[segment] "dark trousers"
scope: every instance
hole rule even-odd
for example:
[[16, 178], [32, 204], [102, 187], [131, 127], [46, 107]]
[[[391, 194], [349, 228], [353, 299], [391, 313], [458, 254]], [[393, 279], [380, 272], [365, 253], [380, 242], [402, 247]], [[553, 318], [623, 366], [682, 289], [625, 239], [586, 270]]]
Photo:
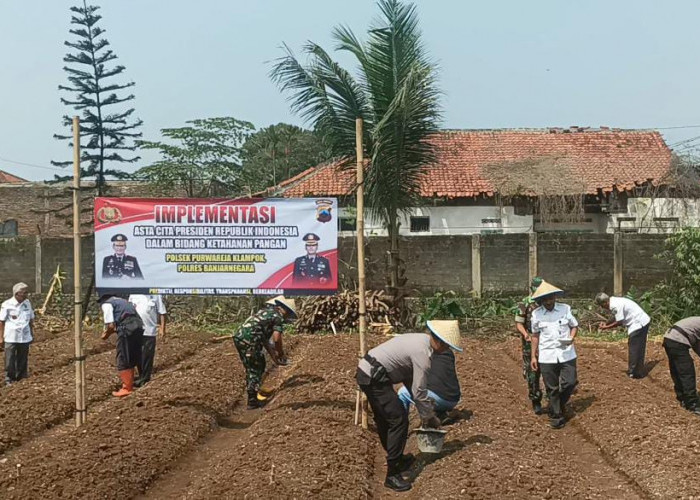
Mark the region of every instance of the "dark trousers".
[[552, 416], [559, 417], [563, 415], [562, 411], [569, 399], [577, 383], [577, 379], [576, 358], [570, 361], [559, 363], [539, 363], [542, 376], [549, 397]]
[[155, 336], [148, 336], [144, 335], [142, 339], [141, 356], [140, 362], [138, 367], [139, 377], [140, 384], [146, 384], [151, 378], [154, 363], [157, 337]]
[[697, 393], [695, 368], [693, 360], [690, 353], [690, 346], [668, 339], [663, 339], [663, 346], [669, 361], [669, 368], [675, 391], [677, 400], [683, 404], [686, 408], [696, 408], [699, 402]]
[[378, 383], [374, 382], [367, 385], [360, 385], [361, 390], [366, 394], [373, 413], [374, 419], [381, 443], [387, 454], [387, 463], [390, 473], [396, 467], [403, 454], [407, 439], [409, 422], [408, 415], [403, 406], [391, 383]]
[[630, 332], [628, 342], [628, 375], [631, 375], [636, 378], [642, 378], [645, 374], [645, 356], [649, 324], [637, 330]]
[[134, 333], [128, 336], [119, 334], [117, 338], [116, 349], [116, 354], [117, 370], [120, 371], [131, 369], [137, 367], [141, 361], [141, 356], [142, 334]]
[[3, 344], [5, 345], [5, 370], [6, 374], [5, 379], [5, 383], [12, 383], [28, 377], [28, 355], [30, 343], [8, 343]]

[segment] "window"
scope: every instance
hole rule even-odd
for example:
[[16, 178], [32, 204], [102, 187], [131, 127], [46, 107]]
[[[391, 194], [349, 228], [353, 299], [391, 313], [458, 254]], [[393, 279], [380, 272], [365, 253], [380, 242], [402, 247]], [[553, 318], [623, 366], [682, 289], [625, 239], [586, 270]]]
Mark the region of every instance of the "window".
[[353, 217], [342, 216], [338, 218], [338, 231], [356, 231], [356, 219], [357, 218]]
[[5, 223], [0, 222], [0, 237], [14, 237], [18, 236], [18, 225], [16, 220], [10, 219], [4, 222]]
[[410, 232], [430, 232], [430, 217], [420, 216], [410, 216]]
[[496, 225], [500, 226], [502, 222], [502, 218], [481, 218], [481, 223], [485, 225]]

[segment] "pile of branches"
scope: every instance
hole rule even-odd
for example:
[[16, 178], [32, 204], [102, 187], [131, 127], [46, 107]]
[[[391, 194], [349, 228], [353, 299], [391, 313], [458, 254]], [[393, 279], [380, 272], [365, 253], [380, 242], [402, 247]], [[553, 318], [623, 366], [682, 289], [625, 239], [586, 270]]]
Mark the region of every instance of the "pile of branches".
[[[346, 331], [359, 328], [359, 300], [357, 292], [345, 291], [332, 296], [315, 297], [305, 301], [299, 311], [296, 326], [299, 332], [315, 333], [321, 331]], [[400, 308], [396, 305], [393, 297], [387, 294], [382, 290], [366, 292], [365, 300], [368, 328], [384, 333], [389, 333], [395, 327], [400, 326]]]

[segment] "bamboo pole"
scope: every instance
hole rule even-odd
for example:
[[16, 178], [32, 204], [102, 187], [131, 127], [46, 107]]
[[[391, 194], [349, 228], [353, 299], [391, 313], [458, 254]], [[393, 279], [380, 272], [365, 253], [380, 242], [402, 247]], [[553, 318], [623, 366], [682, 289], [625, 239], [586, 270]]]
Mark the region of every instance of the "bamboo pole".
[[[360, 358], [364, 357], [367, 352], [365, 337], [367, 327], [366, 314], [366, 305], [365, 298], [366, 292], [365, 269], [364, 226], [364, 169], [363, 146], [363, 120], [359, 117], [356, 121], [356, 145], [357, 167], [356, 179], [357, 183], [356, 198], [356, 221], [357, 243], [358, 271], [359, 328], [360, 346]], [[363, 428], [367, 430], [367, 403], [366, 396], [359, 390], [356, 407], [356, 425], [359, 419], [357, 414], [361, 411], [361, 423]]]
[[75, 421], [77, 428], [86, 422], [85, 402], [84, 363], [82, 344], [82, 304], [80, 300], [81, 294], [81, 284], [80, 279], [81, 265], [80, 212], [80, 124], [78, 116], [73, 116], [73, 168], [73, 201], [74, 277], [74, 336], [76, 391]]

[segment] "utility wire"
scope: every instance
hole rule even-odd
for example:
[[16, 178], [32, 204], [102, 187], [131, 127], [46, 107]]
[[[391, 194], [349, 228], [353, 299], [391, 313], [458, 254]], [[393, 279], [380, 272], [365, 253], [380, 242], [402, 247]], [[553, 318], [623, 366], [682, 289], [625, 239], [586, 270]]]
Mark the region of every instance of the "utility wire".
[[17, 161], [2, 157], [0, 157], [0, 160], [10, 163], [37, 168], [48, 170], [64, 172], [67, 170], [59, 167], [51, 167], [45, 166], [24, 162]]

